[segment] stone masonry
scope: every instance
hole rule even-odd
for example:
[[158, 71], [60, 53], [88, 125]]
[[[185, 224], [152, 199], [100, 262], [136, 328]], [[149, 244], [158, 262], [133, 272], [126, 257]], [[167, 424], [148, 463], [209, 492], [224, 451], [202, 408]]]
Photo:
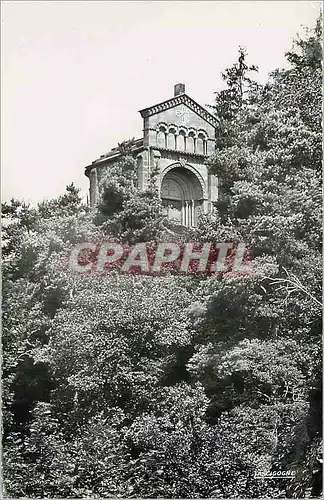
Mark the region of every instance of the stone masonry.
[[[177, 84], [174, 88], [174, 97], [166, 101], [144, 109], [140, 111], [143, 121], [143, 137], [134, 141], [131, 152], [137, 162], [138, 185], [141, 190], [146, 190], [151, 172], [153, 168], [158, 169], [158, 182], [160, 195], [168, 217], [177, 220], [181, 225], [189, 227], [196, 225], [200, 214], [206, 214], [211, 212], [218, 195], [218, 181], [216, 176], [209, 174], [205, 162], [208, 156], [213, 154], [215, 146], [215, 131], [218, 123], [216, 118], [187, 95], [183, 84]], [[120, 155], [118, 148], [114, 148], [110, 152], [96, 160], [90, 165], [86, 167], [85, 174], [90, 178], [90, 205], [94, 208], [100, 200], [99, 183], [103, 173], [108, 169], [111, 164], [117, 161]]]

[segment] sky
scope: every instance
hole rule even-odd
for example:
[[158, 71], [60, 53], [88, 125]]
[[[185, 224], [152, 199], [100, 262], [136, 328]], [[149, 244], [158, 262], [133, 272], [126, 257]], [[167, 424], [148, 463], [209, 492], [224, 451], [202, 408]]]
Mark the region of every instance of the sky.
[[86, 2], [34, 1], [1, 1], [1, 8], [1, 190], [2, 202], [13, 197], [34, 203], [46, 198], [52, 198], [64, 193], [65, 187], [73, 181], [85, 198], [88, 191], [88, 180], [84, 174], [84, 167], [125, 139], [142, 137], [142, 119], [137, 111], [173, 97], [174, 83], [185, 82], [187, 94], [204, 106], [213, 102], [214, 92], [222, 88], [221, 72], [235, 62], [239, 46], [247, 47], [249, 63], [259, 66], [259, 82], [266, 82], [269, 71], [286, 65], [284, 53], [291, 48], [293, 39], [303, 26], [314, 27], [322, 3], [311, 1], [133, 1], [90, 1]]

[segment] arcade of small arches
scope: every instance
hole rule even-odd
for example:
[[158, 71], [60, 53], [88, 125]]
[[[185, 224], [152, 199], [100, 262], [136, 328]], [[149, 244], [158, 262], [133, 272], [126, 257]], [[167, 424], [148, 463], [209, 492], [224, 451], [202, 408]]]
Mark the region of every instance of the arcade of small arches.
[[175, 164], [173, 168], [167, 170], [167, 172], [163, 175], [161, 185], [160, 194], [166, 215], [170, 219], [176, 220], [180, 224], [187, 227], [196, 227], [199, 216], [203, 213], [204, 194], [204, 190], [200, 180], [194, 172], [179, 164]]
[[190, 153], [205, 155], [207, 154], [207, 136], [206, 132], [200, 130], [198, 131], [184, 127], [168, 126], [162, 124], [158, 127], [156, 140], [157, 146], [162, 148], [173, 149]]

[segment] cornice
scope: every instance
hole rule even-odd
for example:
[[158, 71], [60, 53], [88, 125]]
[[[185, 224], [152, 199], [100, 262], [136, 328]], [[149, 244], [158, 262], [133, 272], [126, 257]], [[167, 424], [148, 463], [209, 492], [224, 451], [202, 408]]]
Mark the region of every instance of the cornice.
[[152, 150], [157, 150], [161, 152], [174, 153], [172, 154], [199, 158], [204, 160], [208, 158], [210, 156], [208, 155], [207, 155], [196, 153], [189, 152], [172, 148], [165, 148], [157, 146], [150, 146], [148, 147]]

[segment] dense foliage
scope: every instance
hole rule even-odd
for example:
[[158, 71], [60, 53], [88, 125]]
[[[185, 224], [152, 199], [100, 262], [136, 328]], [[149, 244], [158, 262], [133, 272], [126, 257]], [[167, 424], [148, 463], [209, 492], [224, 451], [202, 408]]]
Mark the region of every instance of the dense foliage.
[[[199, 227], [180, 234], [164, 217], [153, 174], [147, 191], [139, 192], [136, 185], [136, 166], [126, 142], [120, 145], [121, 158], [103, 181], [103, 200], [96, 214], [84, 206], [73, 184], [58, 199], [41, 203], [35, 209], [17, 200], [3, 204], [3, 409], [4, 415], [3, 454], [6, 495], [13, 497], [57, 497], [282, 498], [319, 497], [321, 493], [321, 161], [321, 35], [319, 22], [287, 55], [291, 67], [275, 71], [266, 86], [257, 85], [250, 76], [258, 68], [246, 65], [246, 53], [240, 48], [238, 63], [224, 73], [226, 89], [216, 95], [214, 110], [220, 120], [215, 155], [208, 160], [209, 169], [220, 178], [220, 196], [212, 217], [203, 217]], [[255, 273], [243, 276], [230, 274], [219, 277], [166, 275], [160, 276], [120, 276], [112, 271], [103, 276], [77, 276], [68, 267], [68, 254], [75, 244], [109, 236], [130, 243], [163, 239], [169, 236], [198, 241], [232, 241], [249, 243]], [[293, 477], [281, 479], [270, 477], [277, 471], [292, 471]]]

